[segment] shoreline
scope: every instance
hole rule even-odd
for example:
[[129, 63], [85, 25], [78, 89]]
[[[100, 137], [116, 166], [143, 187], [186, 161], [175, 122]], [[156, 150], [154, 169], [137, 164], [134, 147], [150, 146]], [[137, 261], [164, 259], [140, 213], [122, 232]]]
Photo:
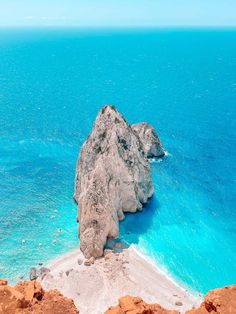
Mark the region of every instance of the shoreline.
[[108, 253], [105, 257], [96, 259], [95, 263], [90, 266], [85, 266], [82, 252], [78, 249], [69, 252], [46, 263], [45, 264], [51, 271], [40, 280], [42, 285], [45, 290], [56, 289], [69, 298], [73, 299], [81, 314], [103, 314], [110, 306], [114, 306], [118, 304], [118, 299], [123, 296], [128, 295], [141, 297], [146, 303], [158, 303], [163, 307], [167, 309], [180, 311], [182, 313], [201, 303], [202, 299], [197, 293], [186, 287], [181, 286], [176, 280], [166, 273], [147, 256], [141, 252], [133, 245], [123, 250], [119, 253], [113, 252]]
[[138, 245], [136, 245], [132, 244], [131, 247], [139, 257], [143, 259], [155, 269], [164, 276], [175, 285], [180, 289], [181, 289], [186, 292], [187, 292], [192, 296], [198, 299], [199, 298], [203, 299], [203, 296], [205, 295], [189, 286], [179, 279], [179, 280], [173, 275], [160, 265], [150, 256], [149, 256], [143, 252], [140, 248], [139, 250]]

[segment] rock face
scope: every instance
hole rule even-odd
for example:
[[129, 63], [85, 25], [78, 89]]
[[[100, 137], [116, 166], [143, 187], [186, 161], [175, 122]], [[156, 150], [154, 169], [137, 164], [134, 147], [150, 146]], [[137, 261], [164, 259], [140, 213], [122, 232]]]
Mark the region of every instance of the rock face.
[[[186, 314], [236, 314], [236, 285], [210, 291], [205, 297], [203, 302], [200, 307], [186, 312]], [[146, 304], [142, 299], [135, 297], [128, 296], [120, 298], [118, 306], [112, 307], [107, 310], [104, 314], [178, 314], [179, 312], [168, 310], [163, 309], [160, 305], [156, 304]]]
[[161, 144], [160, 140], [153, 127], [147, 123], [145, 122], [140, 122], [142, 123], [134, 124], [131, 126], [133, 130], [137, 133], [141, 140], [143, 144], [144, 150], [148, 158], [152, 158], [155, 157], [160, 158], [164, 156], [165, 152]]
[[144, 302], [141, 298], [135, 297], [127, 296], [119, 299], [119, 303], [118, 306], [109, 308], [105, 313], [106, 314], [180, 314], [176, 311], [174, 311], [163, 309], [160, 305], [156, 304], [148, 304]]
[[44, 291], [39, 283], [35, 281], [18, 283], [15, 287], [8, 286], [6, 281], [0, 280], [0, 314], [26, 314], [30, 313], [39, 314], [79, 314], [79, 312], [76, 308], [72, 300], [70, 300], [64, 297], [56, 290], [45, 292]]
[[[135, 212], [142, 209], [143, 204], [151, 197], [154, 191], [150, 172], [150, 167], [144, 146], [138, 134], [139, 130], [134, 126], [132, 128], [117, 110], [112, 106], [106, 106], [99, 112], [92, 130], [81, 150], [77, 165], [76, 174], [74, 198], [79, 205], [78, 218], [80, 223], [79, 227], [80, 247], [86, 258], [102, 256], [104, 246], [108, 238], [116, 238], [119, 233], [119, 220], [124, 219], [124, 212]], [[157, 139], [153, 139], [152, 135], [144, 135], [143, 142], [148, 137], [151, 143], [157, 142]], [[153, 144], [150, 144], [149, 155], [156, 153], [157, 148], [152, 148]], [[141, 134], [148, 134], [149, 126], [144, 129]]]
[[205, 296], [204, 301], [198, 309], [192, 309], [185, 314], [232, 314], [236, 313], [236, 285], [232, 285], [234, 286], [230, 286], [220, 289], [212, 290]]

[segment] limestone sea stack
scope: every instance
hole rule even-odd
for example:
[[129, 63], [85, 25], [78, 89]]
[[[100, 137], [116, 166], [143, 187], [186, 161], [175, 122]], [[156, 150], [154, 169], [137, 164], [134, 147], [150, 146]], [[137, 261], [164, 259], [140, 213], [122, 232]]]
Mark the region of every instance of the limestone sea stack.
[[142, 207], [153, 194], [154, 191], [151, 177], [149, 161], [142, 142], [136, 130], [130, 126], [122, 115], [112, 106], [106, 106], [102, 108], [97, 117], [92, 130], [81, 150], [77, 165], [74, 197], [79, 206], [78, 214], [80, 245], [82, 251], [87, 258], [102, 256], [104, 246], [108, 238], [116, 238], [119, 234], [119, 220], [124, 219], [124, 212], [135, 212], [142, 209]]
[[145, 122], [141, 122], [141, 123], [134, 124], [131, 126], [133, 130], [137, 133], [141, 140], [143, 144], [144, 152], [145, 152], [147, 157], [150, 158], [156, 157], [159, 158], [164, 157], [165, 153], [165, 152], [161, 144], [160, 140], [153, 127], [149, 124]]

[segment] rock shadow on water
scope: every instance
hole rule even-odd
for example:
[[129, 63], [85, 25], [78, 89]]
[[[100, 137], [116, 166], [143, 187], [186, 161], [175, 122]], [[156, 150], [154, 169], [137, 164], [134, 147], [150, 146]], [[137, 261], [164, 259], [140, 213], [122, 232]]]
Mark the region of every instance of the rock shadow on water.
[[160, 204], [157, 198], [154, 194], [144, 206], [142, 211], [138, 211], [134, 213], [125, 213], [125, 218], [120, 224], [120, 234], [118, 238], [109, 240], [106, 245], [106, 248], [115, 250], [116, 252], [120, 252], [124, 249], [129, 247], [130, 245], [139, 243], [139, 239], [141, 235], [147, 233], [151, 227], [153, 222], [153, 218], [159, 213]]

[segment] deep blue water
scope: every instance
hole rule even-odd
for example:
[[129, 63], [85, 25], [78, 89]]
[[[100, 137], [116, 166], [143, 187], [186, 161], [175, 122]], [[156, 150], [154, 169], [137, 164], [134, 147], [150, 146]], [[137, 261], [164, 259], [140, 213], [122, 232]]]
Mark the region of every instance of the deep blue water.
[[1, 29], [0, 34], [0, 276], [14, 281], [24, 274], [26, 279], [30, 267], [78, 246], [76, 216], [76, 207], [72, 201], [75, 166], [78, 153], [91, 128], [99, 108], [106, 103], [114, 104], [130, 123], [147, 121], [155, 127], [169, 155], [161, 162], [152, 162], [152, 170], [155, 187], [155, 196], [141, 214], [129, 215], [121, 225], [121, 238], [137, 245], [180, 281], [201, 292], [217, 287], [236, 283], [236, 203], [235, 188], [236, 168], [235, 164], [236, 146], [235, 122], [236, 114], [236, 30], [170, 30], [115, 30], [41, 29], [27, 30]]

